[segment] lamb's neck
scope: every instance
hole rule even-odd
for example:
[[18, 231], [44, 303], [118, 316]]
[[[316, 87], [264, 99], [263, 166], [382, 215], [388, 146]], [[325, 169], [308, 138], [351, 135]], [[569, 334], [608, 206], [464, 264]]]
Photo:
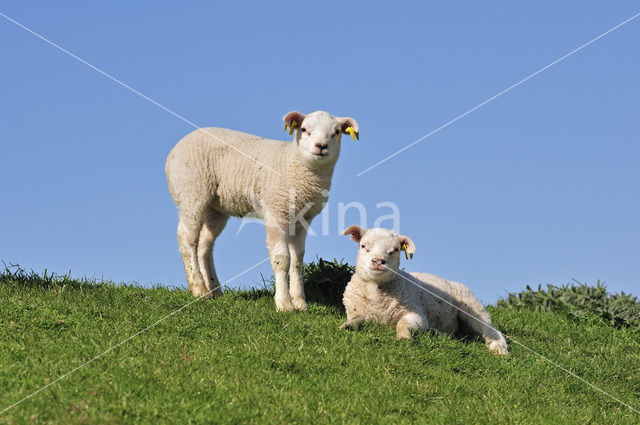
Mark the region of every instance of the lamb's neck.
[[335, 168], [335, 162], [331, 163], [314, 164], [314, 163], [300, 158], [298, 155], [294, 155], [290, 162], [287, 172], [289, 179], [302, 180], [308, 185], [318, 187], [318, 189], [324, 189], [328, 190], [330, 188], [332, 176]]
[[384, 292], [390, 292], [402, 285], [402, 278], [396, 275], [392, 276], [386, 280], [375, 280], [370, 277], [360, 273], [356, 269], [356, 274], [363, 285], [367, 287], [374, 287], [378, 290]]

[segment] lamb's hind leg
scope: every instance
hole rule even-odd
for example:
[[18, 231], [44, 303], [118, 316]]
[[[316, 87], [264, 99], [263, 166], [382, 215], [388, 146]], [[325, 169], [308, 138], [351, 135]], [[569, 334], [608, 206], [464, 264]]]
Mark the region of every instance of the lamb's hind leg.
[[190, 293], [195, 296], [201, 296], [206, 293], [206, 288], [200, 270], [197, 253], [198, 241], [201, 229], [201, 223], [195, 220], [190, 219], [181, 215], [177, 231], [178, 245], [181, 252]]
[[456, 300], [457, 306], [468, 314], [459, 312], [459, 319], [465, 322], [468, 328], [479, 335], [483, 337], [486, 346], [493, 352], [500, 355], [508, 355], [508, 350], [507, 343], [503, 334], [493, 327], [490, 315], [479, 300], [471, 292], [467, 287], [460, 295]]
[[229, 217], [216, 211], [209, 211], [205, 217], [199, 237], [197, 254], [200, 270], [207, 294], [214, 296], [218, 296], [222, 294], [222, 289], [214, 267], [213, 254], [213, 249], [215, 241], [224, 228]]

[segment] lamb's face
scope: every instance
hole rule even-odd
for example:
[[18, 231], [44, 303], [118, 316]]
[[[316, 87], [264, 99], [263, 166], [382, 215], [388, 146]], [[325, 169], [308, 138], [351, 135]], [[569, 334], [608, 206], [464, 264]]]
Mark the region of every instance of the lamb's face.
[[297, 135], [297, 142], [303, 157], [312, 161], [335, 162], [339, 154], [341, 138], [341, 130], [340, 123], [332, 116], [326, 112], [318, 111], [306, 116], [300, 125]]
[[382, 282], [390, 280], [398, 270], [401, 250], [406, 247], [407, 252], [413, 254], [415, 251], [415, 246], [409, 237], [381, 228], [376, 228], [367, 230], [357, 226], [351, 226], [342, 233], [345, 234], [350, 234], [352, 239], [359, 243], [359, 248], [356, 267], [357, 273], [372, 280]]
[[317, 164], [325, 163], [330, 164], [335, 163], [339, 155], [341, 139], [341, 134], [350, 128], [357, 134], [358, 132], [358, 125], [352, 118], [344, 117], [335, 117], [328, 113], [323, 111], [317, 111], [307, 115], [304, 115], [294, 111], [289, 113], [284, 117], [285, 127], [293, 128], [295, 131], [294, 143], [298, 146], [301, 157], [305, 160]]

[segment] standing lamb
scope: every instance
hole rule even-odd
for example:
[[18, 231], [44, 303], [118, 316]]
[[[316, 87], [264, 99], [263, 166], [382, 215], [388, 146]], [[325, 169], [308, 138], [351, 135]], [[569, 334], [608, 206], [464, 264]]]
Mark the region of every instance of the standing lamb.
[[412, 339], [412, 331], [430, 328], [443, 333], [460, 335], [465, 333], [484, 337], [486, 346], [495, 354], [508, 355], [507, 344], [503, 335], [493, 327], [490, 316], [481, 303], [466, 286], [426, 273], [407, 273], [398, 269], [400, 252], [404, 250], [407, 256], [415, 252], [415, 245], [409, 237], [397, 234], [387, 229], [377, 228], [367, 230], [357, 226], [351, 226], [342, 233], [360, 244], [357, 260], [356, 270], [345, 290], [343, 301], [346, 309], [347, 319], [340, 329], [356, 329], [364, 321], [372, 321], [395, 326], [398, 339]]
[[[308, 223], [320, 212], [327, 200], [333, 171], [340, 152], [341, 133], [359, 136], [358, 122], [349, 117], [335, 117], [326, 112], [319, 111], [306, 115], [293, 111], [284, 116], [285, 129], [290, 128], [290, 136], [295, 131], [292, 143], [266, 139], [257, 136], [223, 128], [204, 128], [196, 130], [184, 137], [169, 153], [165, 167], [169, 190], [179, 210], [178, 241], [184, 264], [190, 292], [195, 296], [220, 295], [222, 291], [214, 268], [212, 252], [215, 240], [223, 230], [229, 216], [249, 216], [263, 218], [266, 228], [266, 242], [276, 282], [275, 304], [278, 311], [307, 310], [301, 275]], [[290, 274], [290, 290], [287, 284], [287, 274]]]

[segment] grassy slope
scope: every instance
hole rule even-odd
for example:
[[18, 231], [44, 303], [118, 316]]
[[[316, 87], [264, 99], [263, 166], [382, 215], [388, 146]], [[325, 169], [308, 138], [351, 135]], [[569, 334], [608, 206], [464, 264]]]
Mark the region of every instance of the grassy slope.
[[[260, 292], [246, 293], [227, 292], [221, 299], [199, 301], [0, 416], [0, 423], [236, 423], [240, 422], [269, 423], [412, 423], [639, 423], [640, 417], [512, 343], [509, 358], [494, 357], [480, 342], [467, 343], [424, 333], [411, 343], [396, 341], [393, 329], [367, 324], [361, 332], [351, 333], [337, 330], [344, 317], [337, 308], [313, 303], [307, 313], [277, 314], [271, 297]], [[81, 284], [69, 280], [46, 289], [37, 279], [20, 284], [5, 278], [0, 284], [0, 410], [192, 300], [185, 291]], [[615, 329], [596, 319], [582, 323], [561, 314], [491, 308], [496, 327], [639, 409], [640, 405], [640, 334], [627, 329]]]

